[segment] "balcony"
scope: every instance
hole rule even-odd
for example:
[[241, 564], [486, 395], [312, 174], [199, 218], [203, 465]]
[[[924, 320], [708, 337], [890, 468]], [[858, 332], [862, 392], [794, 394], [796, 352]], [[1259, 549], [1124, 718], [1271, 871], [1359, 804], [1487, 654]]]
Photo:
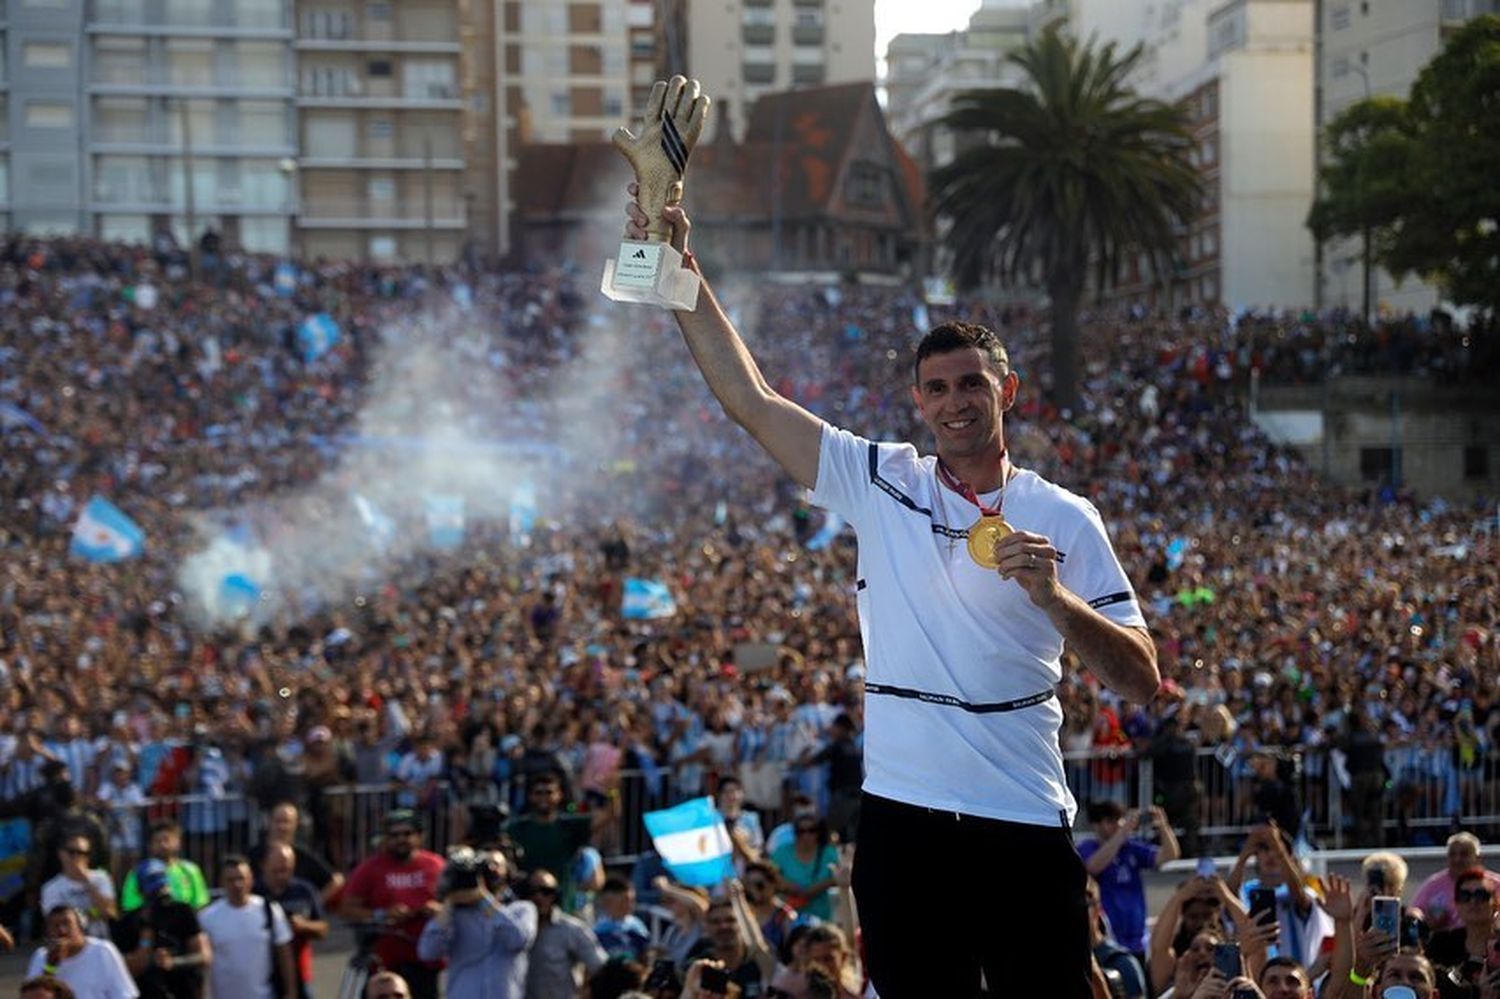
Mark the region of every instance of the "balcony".
[[[365, 199], [334, 199], [326, 198], [306, 199], [297, 221], [302, 229], [383, 229], [420, 230], [430, 227], [423, 197], [419, 196], [402, 199], [400, 203]], [[434, 197], [431, 211], [430, 229], [463, 230], [466, 225], [466, 206], [462, 199], [447, 197]]]
[[452, 96], [409, 96], [399, 93], [380, 96], [357, 93], [341, 93], [343, 94], [298, 95], [295, 102], [299, 108], [359, 109], [463, 110], [463, 101], [454, 92]]
[[461, 55], [463, 45], [457, 40], [420, 40], [404, 39], [398, 40], [374, 38], [320, 38], [298, 37], [293, 46], [300, 51], [357, 52], [403, 54], [428, 54]]
[[305, 170], [322, 169], [351, 169], [420, 171], [427, 169], [460, 171], [464, 169], [464, 159], [456, 157], [433, 156], [430, 160], [424, 157], [380, 156], [355, 153], [346, 156], [314, 155], [303, 155], [298, 162], [300, 168]]
[[792, 67], [792, 80], [793, 84], [810, 85], [822, 85], [826, 79], [826, 67], [821, 64], [797, 64]]
[[815, 25], [794, 25], [792, 29], [792, 38], [795, 45], [811, 45], [822, 46], [825, 36], [825, 30], [823, 24]]

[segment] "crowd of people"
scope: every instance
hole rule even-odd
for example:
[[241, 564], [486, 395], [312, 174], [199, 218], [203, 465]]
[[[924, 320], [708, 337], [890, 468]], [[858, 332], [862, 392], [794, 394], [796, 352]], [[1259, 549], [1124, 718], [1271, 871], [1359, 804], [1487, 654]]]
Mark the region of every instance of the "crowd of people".
[[[59, 872], [60, 843], [86, 819], [94, 858], [121, 884], [153, 850], [152, 819], [252, 831], [279, 802], [301, 807], [316, 850], [346, 873], [365, 854], [332, 787], [376, 784], [429, 820], [452, 809], [454, 842], [529, 811], [532, 778], [558, 771], [561, 794], [606, 857], [628, 852], [620, 801], [662, 803], [738, 785], [752, 816], [817, 824], [813, 853], [759, 848], [742, 881], [785, 887], [789, 869], [836, 894], [824, 851], [854, 836], [863, 684], [852, 535], [819, 538], [822, 516], [711, 403], [666, 316], [603, 307], [590, 275], [562, 268], [489, 275], [344, 264], [310, 266], [287, 288], [271, 259], [227, 255], [199, 282], [172, 250], [10, 236], [0, 249], [0, 801], [34, 821], [35, 844], [15, 913], [46, 910], [41, 888]], [[1200, 828], [1274, 816], [1289, 833], [1337, 785], [1352, 840], [1373, 846], [1393, 837], [1443, 839], [1455, 817], [1500, 815], [1500, 575], [1484, 507], [1381, 489], [1347, 490], [1319, 480], [1295, 452], [1272, 444], [1245, 415], [1247, 372], [1297, 382], [1325, 370], [1373, 371], [1391, 361], [1447, 384], [1495, 376], [1493, 337], [1402, 322], [1370, 330], [1342, 316], [1100, 314], [1084, 318], [1089, 358], [1084, 412], [1061, 415], [1048, 401], [1046, 323], [1027, 309], [975, 299], [940, 307], [900, 288], [721, 287], [719, 293], [783, 396], [873, 439], [919, 439], [907, 389], [916, 325], [957, 315], [998, 329], [1023, 380], [1009, 440], [1016, 460], [1094, 501], [1148, 612], [1166, 684], [1151, 705], [1126, 705], [1075, 670], [1065, 679], [1063, 749], [1085, 754], [1089, 797], [1124, 799], [1133, 755], [1153, 762], [1156, 798], [1187, 856], [1201, 852]], [[409, 546], [322, 603], [296, 596], [255, 626], [205, 628], [190, 616], [177, 570], [201, 542], [202, 514], [242, 510], [268, 534], [309, 488], [338, 475], [340, 437], [428, 425], [429, 410], [463, 414], [468, 429], [495, 440], [544, 438], [558, 427], [606, 442], [611, 461], [555, 456], [538, 525], [519, 541], [506, 524], [475, 519], [456, 552]], [[414, 337], [475, 373], [399, 410], [368, 411], [375, 385], [389, 375], [392, 339]], [[143, 557], [110, 566], [69, 556], [69, 539], [82, 506], [97, 492], [136, 519], [149, 540]], [[620, 614], [626, 577], [662, 579], [676, 598], [673, 617], [641, 621]], [[296, 337], [301, 320], [326, 311], [343, 332], [327, 355], [308, 361]], [[148, 799], [187, 793], [224, 806], [147, 806]], [[322, 905], [342, 896], [326, 880], [315, 886]], [[569, 892], [577, 871], [550, 871]], [[717, 899], [702, 900], [711, 937]], [[1434, 828], [1386, 822], [1438, 818]]]

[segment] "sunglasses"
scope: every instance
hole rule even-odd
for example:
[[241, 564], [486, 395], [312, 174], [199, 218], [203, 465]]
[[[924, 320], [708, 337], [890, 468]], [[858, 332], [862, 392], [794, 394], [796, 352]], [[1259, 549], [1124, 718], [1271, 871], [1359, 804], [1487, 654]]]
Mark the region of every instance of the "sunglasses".
[[62, 851], [67, 855], [74, 856], [88, 857], [91, 852], [87, 849], [68, 848]]
[[806, 834], [812, 834], [817, 832], [817, 827], [809, 825], [810, 826], [798, 826], [794, 828], [797, 835]]
[[768, 882], [755, 880], [745, 882], [746, 889], [758, 891], [767, 889], [769, 886]]
[[1468, 902], [1489, 901], [1493, 898], [1493, 892], [1487, 888], [1477, 888], [1475, 889], [1466, 889], [1458, 890], [1455, 894], [1456, 901], [1460, 903]]
[[553, 887], [538, 887], [533, 890], [533, 894], [554, 897], [558, 895], [558, 889]]

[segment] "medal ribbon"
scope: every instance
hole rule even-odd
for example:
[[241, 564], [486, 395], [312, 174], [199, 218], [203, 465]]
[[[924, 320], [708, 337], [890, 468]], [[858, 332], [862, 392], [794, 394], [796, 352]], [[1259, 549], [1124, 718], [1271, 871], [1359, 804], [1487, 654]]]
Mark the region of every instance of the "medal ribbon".
[[983, 517], [1003, 517], [1001, 510], [1003, 504], [1004, 488], [1008, 481], [1008, 465], [1006, 459], [1007, 450], [1003, 448], [1000, 455], [1003, 473], [1001, 490], [997, 500], [997, 506], [993, 508], [986, 506], [979, 498], [973, 488], [952, 474], [946, 467], [941, 458], [937, 458], [937, 469], [938, 475], [943, 484], [958, 493], [978, 508]]

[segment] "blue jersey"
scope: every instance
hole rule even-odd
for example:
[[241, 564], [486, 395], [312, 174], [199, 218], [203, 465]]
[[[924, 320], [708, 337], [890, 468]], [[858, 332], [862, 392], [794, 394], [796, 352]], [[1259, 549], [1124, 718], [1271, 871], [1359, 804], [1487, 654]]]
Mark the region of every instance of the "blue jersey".
[[[1135, 953], [1143, 952], [1147, 910], [1142, 872], [1155, 869], [1159, 848], [1139, 840], [1127, 840], [1111, 863], [1095, 876], [1100, 888], [1101, 902], [1109, 921], [1113, 937], [1123, 947]], [[1080, 845], [1079, 854], [1086, 862], [1102, 845], [1094, 839]]]

